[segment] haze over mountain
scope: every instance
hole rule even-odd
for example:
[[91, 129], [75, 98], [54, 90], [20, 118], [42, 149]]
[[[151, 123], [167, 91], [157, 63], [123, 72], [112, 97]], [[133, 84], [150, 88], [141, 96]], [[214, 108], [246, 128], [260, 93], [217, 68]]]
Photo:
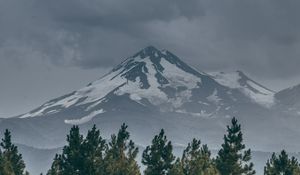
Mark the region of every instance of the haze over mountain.
[[124, 121], [128, 125], [134, 141], [142, 147], [149, 144], [150, 138], [163, 127], [176, 147], [184, 145], [195, 137], [201, 139], [203, 143], [207, 143], [212, 149], [217, 149], [221, 143], [225, 127], [233, 116], [236, 116], [243, 125], [245, 141], [251, 149], [263, 151], [277, 151], [283, 147], [291, 151], [298, 151], [300, 131], [297, 125], [300, 121], [300, 112], [296, 110], [300, 103], [297, 97], [300, 93], [300, 88], [296, 86], [277, 93], [251, 79], [241, 71], [229, 73], [220, 72], [214, 73], [206, 73], [198, 70], [188, 65], [174, 54], [166, 50], [160, 50], [150, 45], [123, 61], [109, 72], [97, 80], [78, 90], [49, 101], [27, 113], [11, 118], [1, 119], [0, 126], [11, 130], [17, 143], [37, 148], [57, 148], [65, 145], [65, 136], [72, 125], [79, 125], [84, 133], [95, 123], [100, 128], [104, 137], [109, 138], [110, 134], [115, 132]]

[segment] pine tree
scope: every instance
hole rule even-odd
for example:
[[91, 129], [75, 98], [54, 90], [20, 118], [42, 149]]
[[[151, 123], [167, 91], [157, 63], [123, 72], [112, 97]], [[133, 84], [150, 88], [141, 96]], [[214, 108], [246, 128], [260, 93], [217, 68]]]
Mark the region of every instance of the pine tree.
[[78, 126], [73, 126], [70, 131], [69, 136], [68, 134], [67, 139], [68, 145], [63, 148], [63, 152], [61, 157], [62, 161], [61, 165], [63, 175], [78, 175], [82, 174], [83, 170], [83, 165], [82, 163], [84, 159], [82, 152], [82, 149], [83, 137], [80, 133], [79, 128]]
[[84, 157], [84, 161], [82, 162], [83, 166], [83, 174], [88, 175], [96, 175], [94, 174], [100, 175], [104, 175], [104, 153], [105, 151], [107, 146], [105, 140], [101, 137], [100, 132], [101, 131], [97, 130], [95, 124], [92, 129], [93, 130], [88, 131], [87, 135], [82, 145], [82, 152]]
[[14, 175], [13, 166], [12, 168], [11, 162], [7, 160], [7, 158], [3, 156], [2, 152], [0, 151], [1, 152], [0, 159], [0, 175]]
[[185, 175], [183, 169], [182, 163], [180, 159], [178, 157], [175, 162], [169, 172], [168, 175]]
[[184, 151], [182, 158], [183, 170], [185, 175], [218, 175], [218, 171], [217, 171], [216, 167], [211, 158], [211, 153], [208, 148], [207, 145], [203, 145], [201, 148], [201, 144], [200, 140], [192, 139], [194, 140], [190, 143], [189, 143], [187, 147]]
[[92, 129], [88, 131], [86, 138], [84, 140], [82, 135], [80, 134], [78, 125], [71, 128], [69, 135], [67, 137], [68, 146], [64, 146], [63, 151], [61, 155], [56, 155], [52, 164], [51, 169], [47, 173], [47, 175], [66, 175], [70, 174], [75, 175], [100, 175], [104, 174], [104, 163], [103, 161], [104, 157], [104, 153], [107, 147], [104, 139], [100, 136], [100, 132], [94, 124]]
[[250, 149], [245, 151], [245, 146], [243, 143], [243, 137], [240, 124], [239, 125], [236, 119], [237, 118], [233, 118], [231, 122], [231, 126], [227, 126], [227, 135], [224, 135], [224, 142], [221, 149], [218, 153], [218, 155], [216, 159], [216, 165], [221, 175], [253, 175], [256, 173], [253, 169], [253, 163], [248, 163], [251, 159], [251, 151]]
[[61, 155], [56, 154], [50, 170], [47, 172], [47, 175], [63, 175], [62, 172], [62, 159]]
[[167, 175], [170, 170], [175, 159], [175, 157], [172, 152], [173, 148], [171, 142], [172, 141], [168, 141], [163, 129], [162, 129], [159, 134], [160, 135], [156, 135], [152, 141], [152, 145], [151, 146], [147, 146], [143, 153], [142, 158], [142, 163], [146, 166], [146, 170], [144, 172], [145, 175]]
[[2, 153], [2, 152], [0, 148], [0, 175], [4, 174], [4, 167], [5, 163]]
[[111, 136], [111, 140], [109, 143], [109, 148], [106, 153], [105, 160], [104, 158], [105, 166], [105, 174], [114, 175], [140, 175], [140, 172], [139, 167], [135, 159], [137, 156], [138, 152], [138, 148], [137, 148], [132, 140], [129, 140], [130, 136], [129, 132], [127, 130], [127, 125], [123, 124], [117, 135], [118, 136], [114, 135]]
[[4, 134], [4, 138], [2, 140], [1, 144], [0, 144], [3, 151], [2, 150], [1, 162], [3, 171], [10, 174], [19, 175], [23, 175], [24, 173], [25, 168], [25, 164], [22, 158], [22, 156], [23, 155], [19, 154], [17, 146], [13, 145], [11, 141], [11, 133], [6, 129]]
[[273, 153], [271, 159], [267, 161], [266, 165], [264, 169], [264, 175], [300, 175], [300, 169], [299, 164], [296, 158], [294, 157], [293, 156], [290, 160], [287, 154], [283, 149], [280, 154], [278, 157], [277, 157], [275, 153]]

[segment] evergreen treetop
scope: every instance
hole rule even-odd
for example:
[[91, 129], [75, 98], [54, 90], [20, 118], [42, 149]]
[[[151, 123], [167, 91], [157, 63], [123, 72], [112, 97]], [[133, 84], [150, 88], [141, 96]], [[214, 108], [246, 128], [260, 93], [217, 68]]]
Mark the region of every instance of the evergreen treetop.
[[182, 160], [183, 170], [185, 175], [218, 175], [218, 170], [217, 170], [213, 161], [211, 158], [211, 153], [209, 150], [207, 145], [205, 145], [201, 146], [201, 141], [199, 140], [193, 139], [193, 141], [192, 142], [188, 144], [187, 148], [185, 149], [183, 153]]
[[219, 150], [218, 155], [216, 159], [216, 165], [221, 175], [254, 175], [255, 171], [253, 170], [253, 166], [254, 166], [252, 162], [250, 162], [251, 158], [251, 149], [245, 150], [245, 146], [243, 143], [243, 135], [241, 131], [241, 126], [238, 122], [236, 118], [231, 119], [231, 126], [227, 126], [227, 133], [224, 137], [224, 143], [222, 144], [222, 148]]
[[9, 174], [19, 175], [23, 175], [25, 170], [25, 164], [22, 158], [22, 154], [19, 154], [17, 146], [13, 145], [11, 139], [11, 135], [10, 131], [6, 129], [4, 133], [4, 137], [1, 142], [0, 145], [2, 149], [1, 158], [2, 163], [4, 172], [9, 172]]
[[138, 152], [138, 148], [137, 148], [132, 140], [129, 140], [130, 136], [129, 132], [127, 130], [128, 126], [127, 125], [123, 123], [117, 135], [112, 134], [111, 139], [109, 143], [109, 147], [107, 151], [106, 150], [106, 155], [104, 159], [105, 173], [105, 174], [114, 175], [140, 175], [140, 172], [139, 167], [135, 159], [136, 159]]
[[142, 156], [142, 163], [146, 166], [146, 170], [144, 172], [145, 175], [167, 175], [171, 168], [172, 168], [175, 157], [172, 152], [173, 151], [173, 147], [171, 143], [171, 141], [168, 141], [163, 129], [162, 129], [159, 134], [155, 136], [152, 142], [151, 146], [147, 146]]
[[275, 153], [273, 153], [271, 159], [267, 161], [266, 165], [264, 169], [264, 175], [300, 175], [300, 169], [299, 164], [296, 158], [295, 157], [289, 158], [285, 150], [282, 150], [280, 154], [277, 157]]

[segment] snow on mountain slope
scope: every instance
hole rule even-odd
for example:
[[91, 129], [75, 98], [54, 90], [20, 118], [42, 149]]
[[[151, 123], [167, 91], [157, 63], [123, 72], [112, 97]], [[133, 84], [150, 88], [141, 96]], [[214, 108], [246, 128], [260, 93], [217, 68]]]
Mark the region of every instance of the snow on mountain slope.
[[[251, 102], [268, 107], [272, 106], [274, 102], [273, 98], [274, 92], [268, 89], [248, 78], [241, 72], [237, 72], [229, 74], [221, 73], [209, 75], [203, 72], [199, 72], [182, 61], [176, 56], [167, 50], [161, 51], [151, 46], [149, 46], [133, 56], [128, 58], [103, 77], [91, 83], [87, 86], [81, 89], [56, 99], [50, 101], [44, 104], [40, 107], [26, 114], [19, 116], [19, 118], [28, 118], [40, 116], [52, 116], [67, 111], [80, 109], [86, 111], [82, 114], [74, 117], [69, 116], [64, 121], [69, 124], [81, 124], [89, 121], [93, 118], [103, 114], [95, 112], [102, 110], [106, 112], [117, 110], [115, 104], [118, 99], [125, 98], [129, 103], [133, 103], [143, 108], [156, 108], [160, 111], [167, 112], [175, 112], [189, 114], [195, 116], [210, 117], [219, 113], [223, 115], [231, 115], [239, 109], [232, 109], [235, 103], [246, 104]], [[242, 93], [235, 91], [236, 89], [239, 89]], [[127, 103], [119, 105], [123, 106]]]
[[239, 71], [235, 71], [237, 72], [226, 73], [222, 72], [212, 73], [211, 74], [216, 81], [224, 86], [228, 87], [232, 89], [238, 89], [243, 93], [250, 98], [255, 102], [266, 107], [270, 107], [274, 105], [275, 103], [275, 97], [274, 99], [275, 92], [254, 81], [246, 76], [243, 72]]
[[[200, 74], [186, 65], [168, 51], [163, 53], [153, 47], [148, 47], [134, 56], [127, 59], [109, 73], [100, 79], [79, 90], [58, 99], [51, 100], [35, 110], [21, 116], [19, 117], [22, 118], [34, 117], [49, 114], [54, 114], [72, 106], [77, 106], [89, 104], [88, 108], [85, 110], [90, 110], [92, 108], [105, 101], [107, 95], [113, 92], [114, 95], [120, 96], [128, 94], [131, 100], [135, 101], [142, 104], [141, 100], [144, 99], [148, 100], [153, 105], [160, 105], [164, 103], [170, 103], [175, 108], [179, 107], [191, 97], [191, 90], [197, 87], [201, 82]], [[165, 90], [167, 88], [183, 89], [173, 97], [169, 97]]]
[[103, 109], [102, 109], [95, 111], [88, 115], [80, 119], [67, 120], [63, 121], [67, 124], [78, 125], [83, 124], [87, 122], [88, 122], [93, 119], [96, 115], [101, 114], [105, 112]]
[[298, 103], [300, 106], [300, 85], [296, 85], [296, 86], [291, 87], [283, 90], [277, 93], [275, 96], [277, 100], [281, 101], [281, 103], [286, 105], [293, 106], [297, 105]]
[[278, 104], [277, 107], [282, 110], [285, 110], [285, 112], [291, 113], [295, 114], [299, 116], [300, 114], [300, 85], [297, 85], [280, 91], [277, 93], [276, 93], [275, 97]]

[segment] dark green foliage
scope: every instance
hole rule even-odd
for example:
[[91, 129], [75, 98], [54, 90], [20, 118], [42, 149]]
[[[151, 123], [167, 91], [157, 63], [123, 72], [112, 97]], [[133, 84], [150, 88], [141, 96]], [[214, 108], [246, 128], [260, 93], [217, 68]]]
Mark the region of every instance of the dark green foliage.
[[173, 148], [171, 142], [167, 140], [167, 136], [166, 138], [163, 128], [158, 135], [156, 135], [152, 141], [152, 145], [151, 146], [147, 146], [142, 156], [142, 163], [146, 166], [146, 170], [144, 172], [145, 175], [167, 175], [170, 170], [175, 159], [175, 157], [172, 152]]
[[139, 167], [135, 159], [137, 156], [138, 152], [138, 148], [137, 148], [132, 140], [129, 140], [130, 136], [129, 132], [127, 130], [127, 125], [123, 124], [117, 135], [118, 136], [114, 135], [111, 136], [111, 140], [109, 144], [109, 148], [106, 153], [105, 159], [104, 160], [105, 170], [105, 174], [110, 175], [140, 175]]
[[83, 143], [82, 146], [82, 151], [84, 159], [83, 163], [82, 161], [83, 167], [83, 174], [89, 175], [93, 175], [97, 174], [98, 175], [102, 175], [104, 172], [103, 160], [104, 158], [104, 150], [105, 152], [107, 146], [105, 141], [100, 135], [100, 131], [96, 129], [96, 128], [95, 124], [92, 129], [93, 130], [88, 131], [86, 138]]
[[[253, 164], [250, 162], [251, 158], [251, 150], [245, 150], [241, 128], [234, 117], [231, 122], [231, 126], [227, 126], [227, 133], [224, 137], [224, 142], [215, 160], [211, 158], [211, 153], [206, 145], [201, 145], [200, 140], [193, 139], [184, 151], [181, 159], [177, 158], [175, 162], [175, 157], [172, 152], [173, 148], [171, 141], [168, 141], [163, 129], [154, 138], [151, 145], [146, 147], [142, 156], [142, 162], [146, 167], [144, 174], [147, 175], [254, 175]], [[130, 138], [130, 134], [127, 130], [128, 126], [123, 123], [117, 135], [113, 134], [108, 144], [101, 136], [95, 125], [88, 132], [86, 138], [81, 135], [78, 126], [73, 126], [67, 138], [68, 143], [63, 149], [62, 154], [57, 154], [54, 159], [51, 168], [46, 175], [141, 175], [136, 159], [138, 154], [138, 149]], [[7, 129], [0, 145], [0, 175], [29, 175], [29, 172], [24, 172], [25, 166], [21, 153], [20, 155], [16, 146], [12, 144], [10, 132]], [[285, 151], [282, 151], [278, 158], [274, 152], [264, 169], [264, 175], [300, 175], [300, 167], [298, 161], [293, 157], [290, 159]]]
[[94, 174], [100, 175], [104, 174], [103, 159], [103, 154], [107, 145], [100, 135], [100, 131], [96, 129], [96, 126], [93, 126], [92, 130], [88, 131], [87, 137], [84, 140], [83, 137], [80, 133], [78, 126], [73, 126], [71, 129], [69, 134], [67, 138], [68, 145], [64, 147], [61, 155], [56, 155], [52, 164], [51, 168], [46, 175], [96, 175]]
[[80, 133], [79, 128], [78, 126], [73, 126], [70, 131], [70, 133], [67, 137], [67, 139], [68, 145], [63, 148], [63, 152], [61, 156], [62, 162], [62, 173], [65, 175], [77, 175], [82, 174], [83, 170], [83, 164], [82, 164], [84, 159], [83, 158], [82, 149], [81, 149], [83, 141], [83, 137]]
[[0, 175], [7, 175], [14, 174], [13, 169], [11, 162], [4, 157], [3, 156], [2, 152], [1, 151], [0, 162]]
[[267, 162], [265, 167], [264, 170], [264, 175], [300, 175], [300, 169], [299, 164], [296, 158], [294, 157], [293, 157], [290, 159], [285, 151], [283, 151], [285, 150], [281, 151], [280, 155], [277, 157], [275, 153], [273, 153], [271, 159]]
[[138, 153], [138, 149], [134, 145], [133, 141], [129, 140], [129, 132], [127, 132], [127, 126], [123, 124], [117, 136], [113, 135], [111, 141], [108, 146], [105, 141], [101, 136], [99, 130], [97, 130], [95, 124], [93, 127], [87, 134], [86, 138], [84, 140], [82, 135], [80, 134], [78, 126], [73, 126], [70, 131], [70, 133], [67, 137], [68, 145], [63, 148], [63, 153], [60, 155], [56, 155], [52, 164], [51, 168], [46, 175], [140, 175], [139, 168], [135, 160]]
[[201, 144], [200, 140], [193, 139], [193, 141], [192, 142], [188, 144], [187, 148], [185, 149], [183, 153], [182, 160], [183, 171], [185, 175], [216, 175], [219, 173], [218, 172], [214, 163], [212, 159], [211, 158], [211, 153], [208, 148], [207, 145], [203, 145], [201, 148]]
[[1, 165], [0, 172], [4, 174], [2, 175], [22, 175], [26, 172], [24, 172], [25, 168], [25, 164], [23, 160], [22, 159], [22, 155], [18, 153], [18, 149], [11, 141], [11, 133], [7, 130], [5, 130], [4, 137], [2, 140], [1, 144], [0, 144], [2, 149], [1, 150], [1, 157], [0, 161]]
[[185, 175], [183, 169], [182, 163], [180, 159], [178, 157], [175, 162], [169, 172], [168, 175]]
[[63, 163], [61, 155], [56, 154], [50, 170], [48, 171], [47, 175], [62, 175], [62, 164], [63, 166], [62, 162]]
[[249, 163], [251, 159], [251, 150], [245, 150], [245, 146], [243, 143], [243, 137], [240, 124], [238, 124], [236, 119], [234, 117], [231, 122], [231, 126], [227, 126], [227, 135], [224, 136], [224, 142], [221, 149], [218, 153], [218, 155], [216, 161], [217, 168], [219, 171], [221, 175], [252, 175], [256, 173], [253, 169], [253, 163]]

